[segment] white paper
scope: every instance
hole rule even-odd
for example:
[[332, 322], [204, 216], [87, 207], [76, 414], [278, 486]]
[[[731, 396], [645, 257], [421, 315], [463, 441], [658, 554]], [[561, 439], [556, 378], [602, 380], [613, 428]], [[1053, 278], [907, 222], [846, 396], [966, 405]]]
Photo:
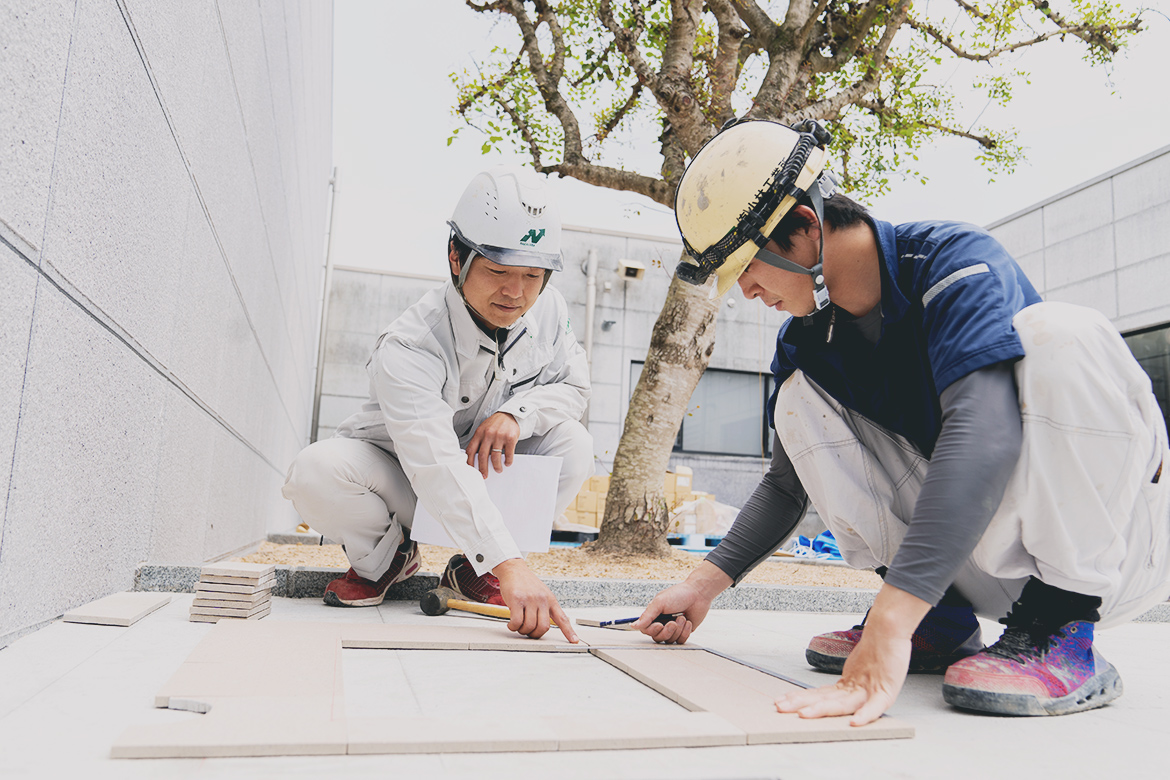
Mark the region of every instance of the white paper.
[[[485, 482], [488, 496], [501, 513], [506, 527], [522, 552], [546, 552], [549, 548], [562, 460], [560, 456], [542, 456], [515, 454], [512, 466], [505, 466], [502, 472], [498, 473], [491, 469]], [[411, 533], [412, 540], [422, 543], [448, 547], [457, 547], [438, 521], [429, 513], [420, 500], [416, 506]]]

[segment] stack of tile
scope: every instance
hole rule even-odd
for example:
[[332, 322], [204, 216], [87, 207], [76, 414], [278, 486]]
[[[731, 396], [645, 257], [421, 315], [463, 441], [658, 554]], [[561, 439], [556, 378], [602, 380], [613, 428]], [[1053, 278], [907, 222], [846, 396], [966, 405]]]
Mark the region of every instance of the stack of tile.
[[190, 622], [217, 622], [222, 619], [261, 619], [269, 613], [271, 602], [271, 590], [275, 582], [275, 565], [232, 562], [212, 564], [203, 567], [190, 613]]

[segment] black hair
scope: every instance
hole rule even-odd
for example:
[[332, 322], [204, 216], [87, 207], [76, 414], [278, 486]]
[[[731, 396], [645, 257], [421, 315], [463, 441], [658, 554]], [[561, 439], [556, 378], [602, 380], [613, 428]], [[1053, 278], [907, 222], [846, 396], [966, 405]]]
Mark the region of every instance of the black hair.
[[454, 246], [458, 256], [460, 269], [473, 251], [472, 247], [465, 242], [453, 231], [450, 233], [448, 254], [451, 246]]
[[[837, 192], [824, 201], [824, 222], [834, 230], [851, 226], [869, 220], [869, 212], [865, 207], [841, 193]], [[806, 219], [795, 213], [795, 205], [781, 220], [770, 236], [783, 250], [787, 251], [792, 249], [791, 237], [795, 232], [808, 224]], [[813, 208], [810, 198], [806, 195], [795, 204]]]

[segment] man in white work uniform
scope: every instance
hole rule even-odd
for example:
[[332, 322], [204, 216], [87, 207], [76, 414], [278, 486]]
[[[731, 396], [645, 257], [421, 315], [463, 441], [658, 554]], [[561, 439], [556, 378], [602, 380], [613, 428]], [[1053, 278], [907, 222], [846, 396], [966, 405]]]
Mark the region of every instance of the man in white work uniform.
[[561, 457], [556, 513], [564, 510], [593, 471], [592, 438], [580, 422], [591, 392], [586, 356], [573, 335], [565, 298], [547, 282], [562, 265], [560, 216], [542, 177], [519, 168], [495, 168], [474, 177], [452, 215], [448, 252], [451, 282], [429, 292], [379, 335], [368, 365], [371, 400], [339, 426], [336, 437], [310, 445], [293, 460], [283, 492], [304, 520], [322, 534], [342, 543], [352, 568], [327, 586], [324, 602], [340, 608], [379, 605], [389, 587], [416, 573], [420, 555], [409, 535], [417, 502], [422, 502], [464, 553], [452, 558], [441, 580], [468, 600], [507, 605], [512, 613], [509, 629], [539, 639], [553, 620], [573, 642], [571, 626], [551, 592], [528, 568], [483, 484], [491, 468], [498, 472], [511, 464], [515, 453]]

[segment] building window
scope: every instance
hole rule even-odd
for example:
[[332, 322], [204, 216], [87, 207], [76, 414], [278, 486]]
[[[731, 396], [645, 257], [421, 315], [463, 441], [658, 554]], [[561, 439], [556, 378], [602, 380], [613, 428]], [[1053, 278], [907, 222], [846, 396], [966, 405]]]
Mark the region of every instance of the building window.
[[1160, 326], [1123, 335], [1125, 340], [1135, 357], [1150, 377], [1154, 394], [1165, 418], [1170, 420], [1170, 323]]
[[[707, 368], [690, 400], [687, 414], [683, 419], [673, 450], [686, 453], [767, 457], [771, 455], [771, 434], [764, 411], [773, 379], [770, 374]], [[636, 386], [644, 363], [636, 361], [631, 364], [631, 394]]]

